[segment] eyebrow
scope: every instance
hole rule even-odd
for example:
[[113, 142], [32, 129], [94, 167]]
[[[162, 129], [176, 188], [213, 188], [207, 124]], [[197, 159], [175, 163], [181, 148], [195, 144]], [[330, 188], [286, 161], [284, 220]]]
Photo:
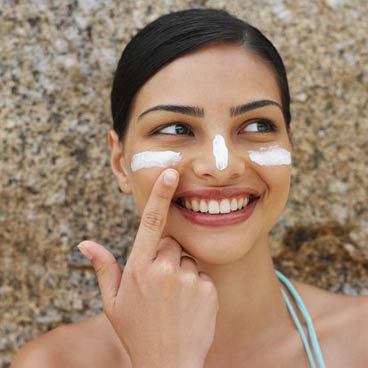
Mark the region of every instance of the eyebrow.
[[[204, 109], [200, 107], [196, 106], [182, 105], [157, 105], [146, 110], [141, 114], [139, 116], [137, 120], [138, 121], [145, 115], [150, 112], [155, 111], [166, 111], [184, 114], [193, 116], [198, 117], [204, 117]], [[272, 105], [278, 106], [282, 112], [282, 106], [278, 102], [271, 100], [264, 100], [257, 100], [233, 107], [231, 107], [229, 112], [231, 117], [237, 116], [251, 110], [257, 109], [265, 106]]]

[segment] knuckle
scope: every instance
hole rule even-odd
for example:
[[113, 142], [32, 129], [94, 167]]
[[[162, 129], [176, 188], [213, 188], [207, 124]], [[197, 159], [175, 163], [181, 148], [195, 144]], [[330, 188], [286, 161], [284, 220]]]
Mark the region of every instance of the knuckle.
[[200, 277], [203, 283], [207, 283], [212, 284], [212, 281], [209, 276], [205, 273], [200, 271], [199, 273], [199, 277]]
[[217, 293], [213, 288], [208, 288], [204, 290], [205, 299], [207, 300], [212, 304], [216, 305], [217, 306], [219, 305]]
[[218, 308], [219, 304], [219, 303], [217, 291], [213, 288], [210, 292], [209, 297], [208, 297], [213, 303], [217, 305]]
[[160, 230], [163, 222], [163, 217], [160, 211], [152, 209], [143, 214], [142, 219], [142, 223], [147, 229], [155, 231]]
[[156, 271], [161, 277], [166, 278], [166, 276], [174, 274], [176, 271], [175, 266], [170, 262], [166, 260], [159, 260], [156, 265]]
[[194, 286], [197, 282], [197, 275], [193, 272], [183, 272], [180, 274], [180, 278], [183, 285], [186, 286], [190, 287]]
[[136, 284], [139, 284], [141, 277], [141, 271], [136, 267], [131, 267], [125, 266], [123, 273], [125, 278], [127, 278], [132, 281]]
[[212, 296], [217, 298], [217, 291], [215, 286], [210, 279], [207, 279], [203, 280], [202, 278], [201, 282], [201, 286], [204, 291], [207, 295]]

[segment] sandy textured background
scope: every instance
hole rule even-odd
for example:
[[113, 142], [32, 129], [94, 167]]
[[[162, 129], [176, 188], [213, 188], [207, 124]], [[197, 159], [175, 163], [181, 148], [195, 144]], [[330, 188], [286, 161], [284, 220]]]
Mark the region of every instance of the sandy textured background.
[[[73, 247], [85, 238], [92, 238], [104, 244], [116, 255], [123, 266], [137, 227], [137, 219], [132, 200], [119, 193], [109, 166], [109, 156], [106, 133], [111, 124], [108, 103], [112, 73], [124, 46], [137, 29], [164, 13], [189, 7], [224, 7], [225, 1], [131, 1], [63, 0], [50, 2], [45, 0], [22, 1], [0, 0], [0, 42], [1, 48], [0, 71], [0, 165], [0, 365], [8, 367], [14, 352], [27, 341], [41, 333], [57, 326], [97, 314], [102, 310], [96, 279], [92, 268]], [[323, 288], [346, 294], [368, 294], [368, 216], [367, 212], [368, 62], [368, 6], [366, 0], [226, 1], [225, 8], [260, 28], [278, 46], [287, 67], [291, 90], [295, 150], [292, 189], [287, 209], [274, 230], [272, 246], [277, 267], [287, 275]]]

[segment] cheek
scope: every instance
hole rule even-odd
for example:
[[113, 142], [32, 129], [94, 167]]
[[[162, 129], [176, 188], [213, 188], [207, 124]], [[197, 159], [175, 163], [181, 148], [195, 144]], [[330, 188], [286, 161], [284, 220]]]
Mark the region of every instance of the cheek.
[[157, 168], [153, 169], [140, 170], [131, 174], [131, 183], [133, 195], [136, 203], [136, 207], [140, 215], [142, 214], [145, 206], [148, 200], [155, 182], [160, 174], [164, 170]]
[[266, 206], [269, 206], [270, 211], [275, 211], [275, 213], [280, 213], [285, 206], [288, 199], [290, 187], [291, 177], [291, 166], [281, 166], [277, 167], [264, 167], [260, 170], [259, 168], [258, 172], [267, 187], [267, 191], [266, 196], [264, 200]]
[[261, 218], [263, 231], [268, 232], [270, 231], [280, 218], [288, 201], [291, 175], [291, 166], [280, 166], [278, 167], [268, 167], [270, 168], [263, 167], [262, 170], [258, 170], [258, 174], [261, 176], [261, 180], [263, 180], [267, 188], [263, 199], [261, 203], [261, 214], [263, 211], [262, 220]]
[[181, 161], [182, 157], [180, 152], [170, 151], [143, 151], [145, 152], [140, 152], [133, 155], [130, 163], [130, 167], [133, 172], [143, 169], [150, 168], [163, 168], [177, 165]]
[[[161, 168], [158, 167], [154, 168], [148, 168], [134, 172], [130, 172], [130, 181], [132, 189], [132, 194], [133, 194], [138, 212], [141, 215], [148, 200], [150, 196], [156, 181], [160, 175], [166, 168]], [[181, 177], [184, 171], [185, 162], [183, 161], [176, 165], [171, 167], [179, 172], [179, 185], [180, 187]]]
[[272, 167], [277, 166], [275, 167], [282, 166], [289, 166], [291, 163], [291, 152], [283, 147], [276, 146], [267, 148], [266, 149], [262, 148], [256, 151], [248, 151], [251, 161], [255, 163], [260, 166]]
[[138, 212], [142, 215], [142, 213], [151, 193], [153, 187], [157, 179], [161, 173], [163, 171], [168, 167], [178, 168], [182, 160], [182, 156], [180, 152], [168, 151], [142, 151], [130, 155], [129, 168], [130, 183]]

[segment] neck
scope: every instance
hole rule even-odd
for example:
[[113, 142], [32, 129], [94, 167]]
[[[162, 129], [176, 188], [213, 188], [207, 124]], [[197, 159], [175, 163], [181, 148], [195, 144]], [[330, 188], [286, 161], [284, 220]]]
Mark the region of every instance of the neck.
[[220, 307], [217, 315], [215, 337], [208, 355], [218, 358], [236, 354], [247, 354], [273, 342], [278, 340], [294, 327], [281, 293], [281, 284], [277, 277], [268, 244], [268, 235], [253, 246], [251, 250], [241, 259], [234, 263], [222, 265], [199, 264], [199, 269], [209, 275], [215, 284], [218, 294]]

